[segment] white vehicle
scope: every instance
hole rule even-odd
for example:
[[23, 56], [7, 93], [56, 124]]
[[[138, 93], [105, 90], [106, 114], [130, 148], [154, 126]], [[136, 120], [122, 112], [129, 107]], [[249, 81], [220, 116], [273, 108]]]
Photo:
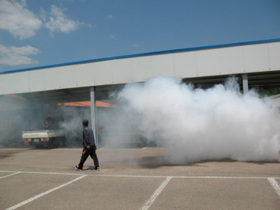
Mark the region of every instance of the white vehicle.
[[64, 146], [66, 142], [65, 134], [63, 130], [35, 130], [33, 131], [22, 131], [22, 138], [25, 145], [35, 145], [35, 147], [46, 146]]
[[49, 146], [53, 147], [64, 146], [66, 143], [65, 133], [63, 129], [60, 128], [59, 124], [64, 121], [64, 116], [62, 115], [48, 115], [41, 123], [41, 125], [39, 124], [36, 126], [40, 128], [38, 129], [32, 129], [24, 131], [22, 131], [22, 138], [25, 145], [35, 145], [35, 147]]

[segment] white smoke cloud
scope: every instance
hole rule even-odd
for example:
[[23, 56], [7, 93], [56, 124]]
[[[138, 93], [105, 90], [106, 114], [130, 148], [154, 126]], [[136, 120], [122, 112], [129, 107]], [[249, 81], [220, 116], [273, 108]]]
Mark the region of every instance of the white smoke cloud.
[[82, 110], [76, 107], [59, 107], [62, 112], [64, 116], [64, 121], [59, 123], [60, 128], [64, 130], [67, 141], [66, 144], [71, 147], [72, 146], [82, 146], [82, 121], [85, 119], [90, 119], [90, 110], [88, 109], [84, 109]]
[[170, 163], [185, 163], [203, 160], [212, 159], [216, 160], [229, 158], [233, 160], [248, 161], [269, 161], [278, 159], [279, 153], [279, 127], [280, 129], [279, 113], [271, 106], [270, 101], [266, 100], [260, 99], [256, 93], [252, 91], [244, 95], [240, 93], [236, 79], [232, 78], [227, 81], [225, 85], [217, 85], [211, 88], [205, 90], [201, 89], [195, 89], [190, 85], [182, 84], [180, 79], [166, 78], [160, 77], [148, 81], [142, 84], [128, 84], [119, 94], [119, 98], [126, 102], [126, 115], [135, 120], [137, 116], [138, 128], [149, 142], [155, 142], [159, 145], [167, 148], [166, 161]]

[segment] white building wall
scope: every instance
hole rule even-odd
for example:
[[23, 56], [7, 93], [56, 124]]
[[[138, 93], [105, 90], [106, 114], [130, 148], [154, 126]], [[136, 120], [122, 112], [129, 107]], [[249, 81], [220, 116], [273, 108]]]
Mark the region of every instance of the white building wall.
[[189, 51], [154, 55], [125, 58], [69, 65], [33, 70], [12, 73], [0, 74], [0, 95], [4, 94], [19, 93], [42, 91], [71, 88], [93, 86], [127, 83], [144, 81], [157, 76], [161, 76], [185, 78], [196, 77], [247, 73], [280, 70], [280, 42], [272, 42], [270, 43], [253, 44], [247, 45]]

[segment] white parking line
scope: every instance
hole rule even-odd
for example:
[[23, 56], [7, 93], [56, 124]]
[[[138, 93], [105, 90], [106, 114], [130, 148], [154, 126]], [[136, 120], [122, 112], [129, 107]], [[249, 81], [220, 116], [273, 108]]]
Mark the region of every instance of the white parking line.
[[141, 210], [148, 210], [153, 203], [159, 195], [169, 182], [172, 178], [173, 177], [166, 177], [166, 178], [156, 190], [152, 195], [146, 202], [142, 208], [139, 209]]
[[165, 176], [157, 175], [153, 176], [147, 175], [132, 175], [118, 174], [120, 175], [112, 174], [89, 173], [81, 173], [83, 172], [75, 173], [63, 173], [57, 172], [23, 171], [14, 171], [0, 170], [0, 172], [13, 173], [8, 175], [0, 177], [0, 179], [22, 173], [31, 174], [38, 174], [57, 175], [61, 175], [80, 176], [73, 180], [54, 188], [35, 196], [29, 199], [7, 209], [5, 210], [15, 209], [35, 200], [43, 196], [61, 188], [81, 179], [87, 176], [108, 177], [116, 177], [139, 178], [165, 178], [164, 180], [142, 207], [141, 206], [140, 210], [146, 210], [150, 208], [153, 203], [163, 190], [172, 178], [177, 179], [245, 179], [243, 180], [255, 179], [268, 180], [280, 198], [280, 187], [275, 179], [280, 179], [280, 177], [267, 177], [233, 176]]
[[268, 178], [268, 180], [272, 186], [275, 190], [279, 197], [280, 197], [280, 188], [277, 182], [274, 178]]
[[[236, 176], [173, 176], [174, 178], [191, 179], [266, 179], [269, 177], [258, 177]], [[275, 178], [277, 178], [276, 176]]]
[[10, 210], [15, 209], [24, 205], [35, 200], [52, 192], [57, 190], [70, 184], [83, 178], [87, 176], [88, 175], [83, 175], [79, 177], [68, 182], [46, 191], [33, 197], [26, 200], [13, 206], [6, 209], [6, 210]]
[[14, 172], [14, 173], [4, 176], [0, 177], [0, 179], [8, 177], [21, 173], [22, 172]]
[[22, 173], [38, 174], [55, 175], [63, 175], [76, 176], [85, 175], [90, 176], [109, 177], [125, 177], [130, 178], [128, 177], [135, 178], [164, 178], [169, 177], [183, 179], [269, 179], [267, 178], [276, 179], [280, 179], [280, 176], [274, 177], [268, 177], [262, 176], [258, 177], [252, 176], [175, 176], [155, 175], [136, 175], [116, 174], [104, 174], [94, 171], [92, 172], [94, 173], [83, 173], [82, 171], [73, 173], [50, 172], [30, 171], [16, 171], [0, 170], [0, 172], [17, 173], [15, 172]]

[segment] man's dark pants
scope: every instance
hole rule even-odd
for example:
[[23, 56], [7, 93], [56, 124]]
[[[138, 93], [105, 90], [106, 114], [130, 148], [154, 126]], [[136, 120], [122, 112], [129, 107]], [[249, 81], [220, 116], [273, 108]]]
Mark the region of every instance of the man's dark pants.
[[89, 149], [86, 147], [84, 147], [81, 158], [80, 162], [78, 166], [79, 169], [82, 169], [85, 161], [86, 161], [89, 155], [90, 155], [94, 162], [94, 164], [95, 168], [100, 166], [99, 165], [98, 159], [96, 153], [96, 147], [94, 144], [93, 146], [91, 145]]

